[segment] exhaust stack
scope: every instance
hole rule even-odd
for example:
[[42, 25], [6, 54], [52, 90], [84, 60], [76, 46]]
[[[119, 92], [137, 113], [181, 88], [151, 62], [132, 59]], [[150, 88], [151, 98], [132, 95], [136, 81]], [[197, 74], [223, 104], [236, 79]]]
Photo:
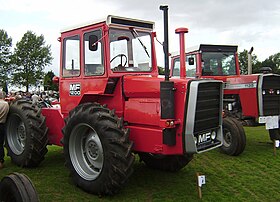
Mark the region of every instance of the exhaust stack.
[[163, 44], [165, 67], [165, 81], [169, 81], [169, 44], [168, 27], [168, 6], [166, 5], [161, 5], [159, 9], [163, 11], [164, 25], [164, 40]]
[[252, 53], [254, 49], [252, 46], [250, 50], [248, 53], [248, 75], [252, 74]]

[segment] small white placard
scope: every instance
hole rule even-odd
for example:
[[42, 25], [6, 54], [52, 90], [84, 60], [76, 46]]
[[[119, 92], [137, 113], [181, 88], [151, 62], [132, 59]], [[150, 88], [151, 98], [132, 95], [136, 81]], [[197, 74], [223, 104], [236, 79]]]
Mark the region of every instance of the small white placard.
[[206, 184], [206, 180], [205, 175], [200, 175], [202, 176], [198, 176], [198, 183], [199, 187], [202, 187], [203, 184]]
[[266, 123], [266, 117], [259, 117], [259, 123]]
[[279, 140], [275, 140], [275, 146], [277, 149], [280, 145], [280, 141]]
[[267, 116], [266, 119], [266, 127], [267, 131], [269, 129], [274, 129], [279, 128], [278, 116]]

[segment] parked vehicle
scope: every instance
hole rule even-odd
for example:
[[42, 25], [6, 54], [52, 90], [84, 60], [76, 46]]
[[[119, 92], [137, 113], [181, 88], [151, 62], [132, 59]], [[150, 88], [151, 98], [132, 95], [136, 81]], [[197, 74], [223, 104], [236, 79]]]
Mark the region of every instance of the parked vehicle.
[[280, 75], [266, 72], [257, 74], [245, 75], [240, 74], [237, 46], [223, 45], [209, 45], [201, 44], [201, 45], [191, 48], [185, 53], [184, 52], [185, 57], [181, 57], [178, 53], [172, 56], [171, 75], [175, 77], [181, 75], [180, 62], [180, 58], [185, 58], [186, 64], [185, 75], [189, 77], [216, 79], [224, 82], [224, 98], [223, 96], [224, 106], [223, 108], [226, 115], [247, 124], [252, 125], [266, 124], [271, 140], [280, 139], [279, 130], [280, 100]]

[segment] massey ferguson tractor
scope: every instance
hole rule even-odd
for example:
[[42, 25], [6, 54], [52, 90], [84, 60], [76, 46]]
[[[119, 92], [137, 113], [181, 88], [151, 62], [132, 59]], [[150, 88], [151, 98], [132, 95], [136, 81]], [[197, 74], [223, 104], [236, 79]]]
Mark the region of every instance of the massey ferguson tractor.
[[[237, 46], [221, 45], [202, 45], [188, 49], [187, 54], [181, 53], [172, 57], [172, 61], [171, 74], [176, 77], [180, 75], [180, 58], [184, 58], [186, 62], [186, 69], [185, 73], [188, 77], [203, 78], [207, 78], [224, 81], [224, 112], [232, 121], [236, 120], [249, 122], [259, 124], [265, 124], [267, 130], [268, 128], [271, 140], [280, 139], [279, 130], [280, 100], [280, 76], [272, 73], [247, 75], [240, 75], [239, 63], [237, 50]], [[224, 132], [224, 144], [230, 145], [233, 139], [228, 133]]]
[[47, 151], [47, 145], [58, 145], [63, 146], [67, 167], [75, 184], [89, 193], [105, 195], [112, 195], [118, 192], [126, 182], [133, 170], [134, 154], [138, 154], [141, 160], [149, 167], [168, 171], [178, 171], [187, 165], [195, 154], [204, 152], [221, 146], [223, 141], [222, 128], [222, 105], [223, 86], [221, 81], [207, 79], [169, 78], [168, 55], [167, 6], [161, 6], [165, 17], [165, 38], [164, 42], [165, 58], [165, 76], [159, 76], [156, 57], [154, 23], [147, 21], [131, 19], [114, 16], [109, 16], [104, 20], [63, 30], [59, 39], [61, 46], [60, 77], [54, 79], [59, 82], [60, 96], [60, 105], [41, 109], [27, 100], [17, 100], [11, 103], [7, 124], [7, 133], [6, 144], [9, 156], [14, 163], [23, 167], [33, 167], [39, 165]]

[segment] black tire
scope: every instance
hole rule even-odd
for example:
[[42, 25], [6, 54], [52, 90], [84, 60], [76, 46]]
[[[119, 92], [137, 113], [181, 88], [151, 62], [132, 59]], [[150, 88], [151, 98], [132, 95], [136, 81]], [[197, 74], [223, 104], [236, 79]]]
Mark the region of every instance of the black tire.
[[151, 168], [160, 170], [165, 171], [176, 172], [183, 168], [192, 160], [193, 156], [194, 155], [156, 155], [149, 153], [139, 153], [140, 159], [140, 161], [143, 161], [147, 166]]
[[69, 113], [69, 117], [65, 119], [65, 127], [63, 128], [64, 138], [64, 152], [66, 161], [66, 165], [70, 170], [71, 177], [77, 186], [90, 193], [100, 195], [113, 195], [119, 192], [133, 171], [134, 156], [131, 151], [132, 147], [132, 142], [128, 139], [129, 131], [123, 128], [123, 121], [116, 116], [113, 111], [96, 103], [86, 103], [78, 106]]
[[246, 145], [246, 137], [242, 124], [233, 118], [229, 117], [227, 117], [223, 119], [223, 134], [224, 140], [223, 144], [220, 149], [221, 149], [221, 152], [225, 153], [225, 154], [233, 156], [237, 156], [241, 154], [244, 150]]
[[4, 177], [1, 181], [0, 186], [0, 201], [9, 202], [38, 202], [39, 200], [37, 193], [33, 184], [31, 180], [26, 175], [18, 173], [13, 173], [9, 175]]
[[41, 109], [34, 104], [30, 101], [25, 100], [16, 100], [15, 102], [11, 103], [6, 124], [6, 141], [5, 145], [9, 154], [7, 155], [11, 157], [12, 162], [19, 166], [24, 167], [35, 167], [39, 165], [44, 159], [44, 157], [47, 152], [47, 145], [48, 141], [47, 132], [48, 131], [46, 126], [45, 119], [41, 112]]
[[246, 136], [242, 123], [236, 119], [232, 118], [231, 120], [232, 120], [237, 128], [238, 128], [239, 132], [240, 141], [239, 142], [238, 147], [234, 155], [235, 156], [237, 156], [241, 154], [245, 150], [246, 144], [247, 143]]
[[280, 140], [280, 129], [279, 128], [277, 129], [269, 129], [269, 134], [271, 141], [278, 140]]

